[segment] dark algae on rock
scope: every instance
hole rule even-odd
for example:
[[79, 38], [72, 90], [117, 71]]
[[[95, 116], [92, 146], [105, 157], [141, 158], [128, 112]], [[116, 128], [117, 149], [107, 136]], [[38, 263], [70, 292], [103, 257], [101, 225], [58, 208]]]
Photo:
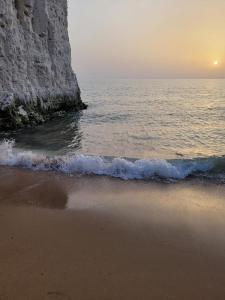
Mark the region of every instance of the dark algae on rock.
[[76, 77], [71, 66], [71, 52], [68, 34], [67, 11], [67, 0], [0, 0], [0, 129], [20, 128], [20, 127], [37, 125], [65, 111], [77, 111], [88, 107], [81, 101], [80, 91]]

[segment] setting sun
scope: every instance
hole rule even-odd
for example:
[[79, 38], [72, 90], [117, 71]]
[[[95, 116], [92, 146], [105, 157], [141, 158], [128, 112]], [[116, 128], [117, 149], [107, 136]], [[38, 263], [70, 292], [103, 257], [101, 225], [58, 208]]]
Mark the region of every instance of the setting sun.
[[216, 60], [213, 62], [214, 66], [218, 66], [219, 63], [218, 60]]

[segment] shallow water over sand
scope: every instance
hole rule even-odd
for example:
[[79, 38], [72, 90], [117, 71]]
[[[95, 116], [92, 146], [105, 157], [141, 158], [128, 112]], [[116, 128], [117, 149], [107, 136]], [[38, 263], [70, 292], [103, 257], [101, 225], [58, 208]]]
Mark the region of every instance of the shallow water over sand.
[[225, 185], [205, 184], [199, 181], [192, 181], [180, 183], [168, 184], [131, 181], [123, 181], [107, 177], [79, 176], [69, 177], [51, 172], [34, 172], [11, 168], [6, 168], [0, 167], [0, 206], [7, 206], [30, 207], [61, 210], [70, 210], [78, 212], [87, 212], [106, 216], [110, 220], [115, 220], [123, 226], [138, 232], [147, 227], [154, 228], [159, 227], [164, 230], [166, 235], [167, 230], [174, 230], [185, 233], [187, 240], [187, 245], [189, 240], [197, 240], [207, 244], [209, 251], [214, 250], [218, 251], [225, 248], [224, 226], [225, 226]]

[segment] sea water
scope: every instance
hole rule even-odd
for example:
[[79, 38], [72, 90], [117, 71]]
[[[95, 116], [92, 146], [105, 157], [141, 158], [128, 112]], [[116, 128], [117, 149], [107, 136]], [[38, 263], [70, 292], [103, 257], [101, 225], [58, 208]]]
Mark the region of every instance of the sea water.
[[156, 79], [120, 80], [80, 80], [83, 101], [89, 105], [88, 110], [78, 113], [68, 113], [64, 117], [52, 120], [41, 126], [8, 133], [1, 133], [1, 143], [0, 164], [18, 165], [35, 169], [52, 169], [68, 173], [74, 173], [106, 175], [128, 179], [150, 179], [156, 177], [164, 178], [183, 179], [191, 175], [214, 175], [222, 177], [225, 172], [225, 112], [225, 79]]

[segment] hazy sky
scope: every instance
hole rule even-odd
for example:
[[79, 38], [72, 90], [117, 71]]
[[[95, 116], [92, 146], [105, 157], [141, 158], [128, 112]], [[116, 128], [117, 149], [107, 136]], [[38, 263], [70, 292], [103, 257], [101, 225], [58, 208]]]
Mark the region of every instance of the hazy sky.
[[69, 27], [72, 50], [73, 67], [79, 78], [92, 77], [148, 78], [153, 77], [225, 77], [225, 0], [69, 0]]

